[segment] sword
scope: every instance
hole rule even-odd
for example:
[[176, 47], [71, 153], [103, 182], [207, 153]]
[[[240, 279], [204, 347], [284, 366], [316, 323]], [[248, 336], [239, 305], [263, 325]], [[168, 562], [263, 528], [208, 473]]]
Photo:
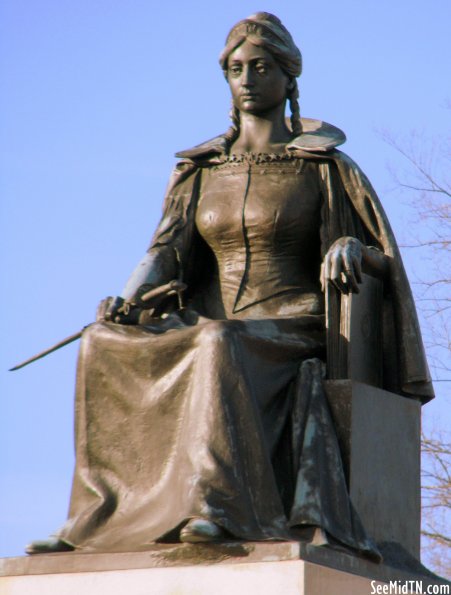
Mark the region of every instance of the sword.
[[[168, 296], [177, 294], [179, 302], [179, 307], [182, 308], [181, 293], [185, 290], [187, 285], [177, 280], [173, 280], [166, 284], [147, 291], [139, 297], [139, 302], [147, 302], [157, 297], [164, 295]], [[15, 371], [24, 367], [31, 363], [40, 359], [65, 346], [75, 341], [80, 338], [84, 330], [93, 324], [93, 323], [83, 326], [82, 330], [66, 338], [52, 346], [9, 369], [9, 371]], [[127, 315], [132, 307], [136, 306], [137, 303], [125, 301], [123, 306], [117, 310], [118, 312]], [[114, 322], [118, 322], [117, 318]]]
[[63, 347], [80, 338], [84, 329], [91, 325], [87, 325], [80, 331], [68, 337], [49, 348], [37, 354], [15, 366], [8, 370], [11, 371], [15, 371], [26, 366], [27, 365], [42, 358], [51, 353]]

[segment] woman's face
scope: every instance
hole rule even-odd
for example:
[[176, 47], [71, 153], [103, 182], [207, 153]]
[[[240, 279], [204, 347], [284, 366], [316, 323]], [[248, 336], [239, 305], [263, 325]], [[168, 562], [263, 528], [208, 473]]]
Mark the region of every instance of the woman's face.
[[234, 104], [240, 111], [255, 114], [263, 113], [283, 103], [286, 99], [289, 80], [272, 55], [268, 51], [245, 40], [240, 46], [230, 53], [228, 59], [227, 78], [231, 91]]

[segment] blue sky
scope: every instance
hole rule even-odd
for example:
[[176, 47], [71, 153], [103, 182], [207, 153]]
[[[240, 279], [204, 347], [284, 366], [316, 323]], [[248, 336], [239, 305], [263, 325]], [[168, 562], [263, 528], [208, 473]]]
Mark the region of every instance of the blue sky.
[[[0, 5], [0, 153], [2, 309], [0, 449], [0, 556], [20, 555], [27, 541], [47, 536], [65, 521], [73, 466], [73, 398], [77, 343], [15, 373], [5, 372], [9, 367], [83, 327], [94, 319], [96, 306], [103, 297], [119, 293], [134, 266], [144, 253], [160, 214], [162, 197], [176, 152], [214, 136], [228, 127], [229, 93], [217, 62], [227, 31], [238, 20], [260, 9], [276, 13], [290, 30], [304, 55], [304, 72], [300, 80], [301, 112], [306, 116], [326, 120], [342, 128], [349, 138], [344, 148], [364, 169], [381, 197], [398, 238], [402, 241], [415, 216], [395, 191], [388, 165], [400, 167], [400, 157], [381, 140], [381, 129], [403, 139], [414, 129], [433, 137], [449, 132], [450, 62], [449, 26], [451, 15], [450, 0], [348, 0], [319, 2], [270, 0], [257, 3], [244, 0], [220, 3], [203, 0], [160, 2], [132, 0], [4, 0]], [[439, 397], [425, 409], [426, 425], [449, 425], [449, 400], [445, 383], [436, 386]], [[424, 265], [407, 253], [406, 262], [409, 274]]]

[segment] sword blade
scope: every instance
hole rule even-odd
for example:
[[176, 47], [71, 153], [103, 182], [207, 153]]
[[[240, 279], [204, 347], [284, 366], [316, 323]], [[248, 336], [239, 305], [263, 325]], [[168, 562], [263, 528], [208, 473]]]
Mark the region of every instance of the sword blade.
[[80, 338], [83, 331], [80, 331], [68, 337], [49, 348], [37, 354], [15, 366], [8, 371], [15, 371], [22, 368], [35, 361], [42, 358], [59, 349]]

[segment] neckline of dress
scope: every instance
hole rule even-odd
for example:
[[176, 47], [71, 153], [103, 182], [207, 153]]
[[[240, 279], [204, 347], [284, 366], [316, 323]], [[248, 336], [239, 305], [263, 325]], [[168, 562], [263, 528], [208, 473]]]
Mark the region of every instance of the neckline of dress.
[[224, 155], [224, 160], [229, 163], [260, 163], [277, 162], [291, 160], [295, 157], [292, 153], [286, 152], [282, 153], [250, 152], [243, 152], [241, 153], [232, 153]]

